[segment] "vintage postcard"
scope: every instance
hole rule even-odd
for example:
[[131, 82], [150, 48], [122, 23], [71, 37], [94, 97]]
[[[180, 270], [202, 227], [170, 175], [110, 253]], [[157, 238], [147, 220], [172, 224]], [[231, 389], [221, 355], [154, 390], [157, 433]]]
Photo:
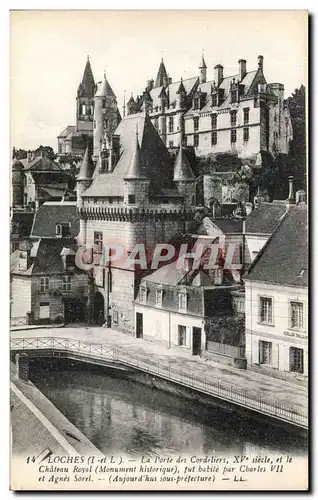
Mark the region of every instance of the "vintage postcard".
[[308, 289], [307, 178], [308, 13], [304, 11], [23, 11], [10, 12], [10, 95], [11, 150], [10, 391], [11, 439], [10, 486], [12, 490], [185, 490], [297, 490], [308, 490]]

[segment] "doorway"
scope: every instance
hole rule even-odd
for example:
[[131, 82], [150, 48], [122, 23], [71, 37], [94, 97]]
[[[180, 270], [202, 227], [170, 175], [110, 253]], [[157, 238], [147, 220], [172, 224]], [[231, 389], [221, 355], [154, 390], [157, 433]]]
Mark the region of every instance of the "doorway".
[[94, 294], [93, 305], [93, 319], [94, 323], [100, 326], [104, 324], [105, 322], [104, 303], [104, 299], [103, 295], [99, 292], [98, 292]]
[[192, 348], [193, 346], [192, 353], [194, 355], [201, 355], [201, 328], [195, 327], [193, 327], [193, 337]]
[[138, 312], [136, 314], [136, 338], [143, 338], [143, 314]]

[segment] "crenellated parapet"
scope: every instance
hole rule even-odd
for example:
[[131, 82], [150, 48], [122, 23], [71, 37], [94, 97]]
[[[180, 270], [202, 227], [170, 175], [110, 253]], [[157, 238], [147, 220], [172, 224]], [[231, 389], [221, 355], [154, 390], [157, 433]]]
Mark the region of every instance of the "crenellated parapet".
[[98, 206], [91, 207], [88, 206], [82, 207], [78, 210], [80, 218], [86, 220], [97, 220], [114, 221], [127, 222], [172, 221], [192, 221], [196, 213], [192, 210], [181, 209], [169, 210], [162, 209], [160, 210], [145, 209], [133, 208], [130, 209], [126, 208], [118, 208]]

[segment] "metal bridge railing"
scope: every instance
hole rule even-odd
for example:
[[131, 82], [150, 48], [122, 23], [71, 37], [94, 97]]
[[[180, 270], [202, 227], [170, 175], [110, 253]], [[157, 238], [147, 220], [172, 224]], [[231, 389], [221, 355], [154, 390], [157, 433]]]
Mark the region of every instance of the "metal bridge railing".
[[308, 413], [290, 405], [286, 406], [277, 401], [269, 400], [256, 393], [240, 388], [206, 377], [201, 377], [177, 368], [170, 365], [140, 354], [136, 355], [121, 348], [98, 343], [93, 343], [85, 341], [59, 337], [37, 337], [33, 338], [11, 338], [10, 347], [12, 351], [45, 350], [66, 352], [80, 354], [88, 358], [119, 362], [123, 364], [180, 384], [210, 395], [268, 415], [273, 416], [290, 423], [304, 427], [308, 427]]

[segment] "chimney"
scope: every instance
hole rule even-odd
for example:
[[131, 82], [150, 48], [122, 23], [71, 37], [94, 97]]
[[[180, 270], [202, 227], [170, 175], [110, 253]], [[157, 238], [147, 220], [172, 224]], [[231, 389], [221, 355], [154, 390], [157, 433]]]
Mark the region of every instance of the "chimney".
[[263, 65], [264, 57], [261, 55], [259, 55], [258, 58], [258, 68], [262, 70], [263, 70]]
[[215, 73], [215, 82], [217, 86], [219, 86], [223, 79], [223, 66], [219, 64], [214, 67]]
[[239, 81], [241, 82], [244, 78], [246, 74], [246, 60], [242, 59], [241, 58], [238, 62], [239, 66], [239, 72], [238, 70], [239, 76]]
[[29, 150], [27, 153], [27, 161], [29, 164], [32, 160], [32, 152]]
[[287, 200], [289, 204], [291, 204], [295, 202], [294, 192], [294, 188], [293, 183], [294, 178], [293, 176], [289, 176], [288, 178], [289, 184], [289, 191], [288, 200]]
[[149, 92], [153, 89], [154, 81], [152, 80], [148, 80], [147, 82], [147, 86], [146, 88], [147, 92]]

